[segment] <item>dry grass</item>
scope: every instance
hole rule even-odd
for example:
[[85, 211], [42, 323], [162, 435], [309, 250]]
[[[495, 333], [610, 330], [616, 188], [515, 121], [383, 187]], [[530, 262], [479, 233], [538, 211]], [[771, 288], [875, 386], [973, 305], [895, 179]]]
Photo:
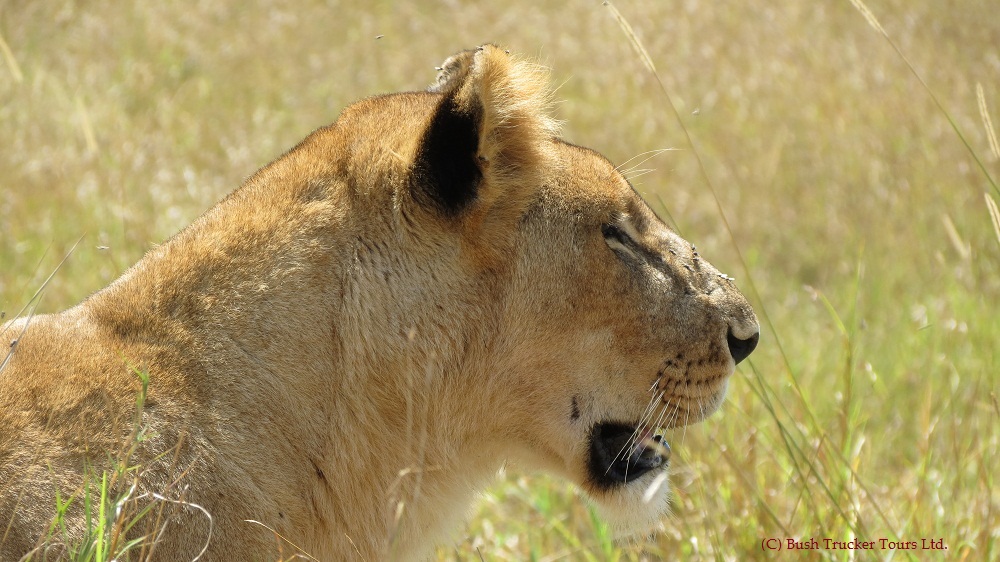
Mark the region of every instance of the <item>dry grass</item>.
[[[0, 309], [14, 315], [81, 235], [84, 240], [45, 290], [38, 311], [61, 310], [111, 281], [148, 248], [178, 230], [249, 174], [360, 96], [428, 85], [445, 55], [490, 40], [539, 58], [554, 69], [567, 137], [622, 162], [644, 151], [674, 147], [643, 166], [656, 169], [635, 179], [647, 198], [720, 268], [734, 275], [769, 319], [760, 348], [737, 376], [721, 415], [671, 436], [677, 461], [675, 513], [649, 541], [616, 543], [570, 488], [546, 478], [512, 473], [483, 500], [455, 547], [438, 551], [443, 560], [536, 560], [767, 559], [760, 542], [765, 537], [900, 539], [944, 538], [948, 551], [816, 551], [790, 555], [798, 559], [996, 559], [1000, 554], [998, 362], [999, 358], [1000, 247], [983, 193], [998, 199], [986, 176], [1000, 177], [1000, 166], [981, 114], [1000, 115], [1000, 24], [992, 1], [877, 0], [866, 4], [940, 101], [939, 108], [890, 44], [850, 2], [616, 2], [682, 117], [678, 123], [659, 84], [606, 7], [591, 3], [510, 0], [502, 3], [278, 2], [117, 3], [0, 0]], [[713, 186], [733, 232], [727, 233], [709, 185]], [[982, 169], [956, 134], [952, 125], [964, 134]]]

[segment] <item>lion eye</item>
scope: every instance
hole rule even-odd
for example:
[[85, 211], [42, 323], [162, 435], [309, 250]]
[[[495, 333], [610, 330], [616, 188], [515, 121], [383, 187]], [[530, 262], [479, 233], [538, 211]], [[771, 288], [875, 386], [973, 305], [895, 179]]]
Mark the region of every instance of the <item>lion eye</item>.
[[627, 234], [618, 226], [613, 224], [604, 224], [601, 228], [603, 234], [606, 239], [612, 238], [622, 242], [628, 238]]
[[614, 224], [604, 224], [601, 228], [605, 241], [609, 248], [623, 258], [637, 259], [637, 254], [638, 246], [634, 239], [627, 234], [624, 229]]

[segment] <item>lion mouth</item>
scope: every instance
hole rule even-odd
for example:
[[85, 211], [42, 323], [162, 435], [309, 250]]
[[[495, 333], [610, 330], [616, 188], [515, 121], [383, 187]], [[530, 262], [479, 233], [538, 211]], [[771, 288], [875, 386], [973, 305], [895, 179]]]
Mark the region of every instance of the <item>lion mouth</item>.
[[602, 422], [595, 425], [591, 431], [588, 468], [591, 480], [600, 487], [610, 487], [627, 484], [654, 470], [665, 468], [669, 465], [670, 448], [667, 442], [659, 435], [654, 435], [650, 429], [641, 430], [637, 426], [614, 422]]

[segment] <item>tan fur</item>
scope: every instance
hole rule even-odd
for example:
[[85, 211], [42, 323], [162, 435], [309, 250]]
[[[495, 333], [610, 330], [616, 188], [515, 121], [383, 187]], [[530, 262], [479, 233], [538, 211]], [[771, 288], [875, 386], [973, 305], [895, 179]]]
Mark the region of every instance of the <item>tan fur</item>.
[[[150, 390], [142, 421], [149, 434], [133, 461], [144, 466], [137, 495], [155, 493], [208, 511], [182, 506], [173, 512], [155, 549], [158, 560], [191, 560], [208, 543], [205, 560], [272, 560], [279, 541], [259, 521], [320, 560], [422, 560], [459, 522], [473, 499], [507, 462], [554, 473], [577, 483], [624, 530], [642, 530], [666, 512], [668, 486], [649, 490], [660, 470], [613, 489], [595, 486], [586, 466], [591, 427], [607, 419], [637, 424], [649, 405], [654, 414], [643, 426], [675, 427], [700, 420], [717, 408], [735, 364], [726, 349], [727, 331], [746, 339], [758, 331], [753, 312], [733, 284], [658, 220], [610, 163], [595, 152], [558, 141], [543, 72], [491, 45], [450, 58], [432, 90], [364, 99], [254, 176], [183, 231], [150, 252], [113, 284], [63, 313], [14, 320], [2, 328], [3, 342], [15, 341], [0, 381], [0, 560], [15, 560], [38, 546], [53, 516], [56, 496], [78, 493], [87, 471], [101, 470], [131, 432], [139, 367], [150, 374]], [[451, 98], [459, 115], [479, 115], [477, 196], [455, 213], [434, 205], [413, 173], [435, 110]], [[645, 257], [638, 261], [606, 239], [601, 226], [616, 224], [632, 234]]]

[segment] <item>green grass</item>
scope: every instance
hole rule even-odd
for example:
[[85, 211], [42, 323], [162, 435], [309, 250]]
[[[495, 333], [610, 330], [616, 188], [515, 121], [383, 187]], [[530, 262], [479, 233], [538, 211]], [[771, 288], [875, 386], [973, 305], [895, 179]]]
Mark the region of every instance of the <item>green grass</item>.
[[[927, 0], [879, 0], [865, 3], [886, 34], [874, 29], [854, 3], [762, 2], [729, 3], [615, 2], [656, 71], [637, 52], [611, 11], [597, 2], [422, 3], [411, 6], [386, 2], [212, 3], [111, 4], [41, 1], [0, 3], [0, 308], [10, 317], [23, 307], [78, 240], [82, 239], [38, 300], [38, 312], [61, 310], [110, 282], [149, 248], [179, 230], [248, 175], [362, 96], [428, 85], [441, 59], [462, 48], [492, 40], [551, 65], [567, 139], [601, 150], [617, 163], [649, 150], [677, 148], [653, 157], [634, 181], [654, 207], [750, 296], [765, 323], [761, 346], [737, 374], [720, 415], [669, 436], [674, 452], [674, 512], [650, 539], [617, 542], [571, 487], [546, 477], [510, 471], [482, 500], [453, 546], [438, 550], [441, 560], [743, 560], [779, 558], [760, 549], [764, 537], [913, 540], [943, 538], [948, 551], [857, 552], [854, 559], [985, 560], [1000, 558], [999, 365], [1000, 219], [995, 211], [1000, 162], [985, 116], [1000, 116], [1000, 23], [990, 0], [949, 4]], [[848, 551], [823, 550], [779, 555], [810, 560], [851, 560]], [[92, 506], [113, 505], [93, 479]]]
[[154, 553], [156, 534], [166, 526], [164, 515], [170, 515], [173, 502], [139, 490], [146, 463], [136, 462], [135, 455], [144, 442], [150, 437], [148, 428], [143, 421], [143, 413], [150, 380], [148, 373], [133, 367], [139, 383], [131, 432], [123, 442], [121, 450], [108, 452], [108, 469], [89, 468], [85, 473], [80, 489], [64, 498], [57, 487], [54, 499], [54, 517], [47, 532], [38, 547], [25, 555], [24, 561], [50, 560], [54, 557], [72, 562], [92, 562], [145, 560]]

